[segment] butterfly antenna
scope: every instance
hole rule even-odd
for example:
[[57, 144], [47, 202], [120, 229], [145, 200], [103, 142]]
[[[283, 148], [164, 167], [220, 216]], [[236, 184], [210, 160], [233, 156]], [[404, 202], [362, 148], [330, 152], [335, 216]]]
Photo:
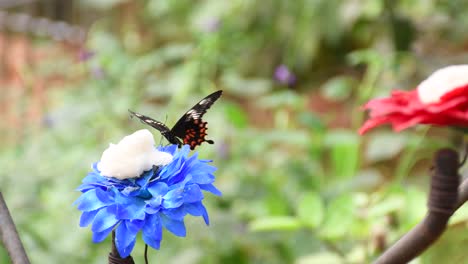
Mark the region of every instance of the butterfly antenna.
[[129, 109], [128, 110], [129, 114], [130, 112], [130, 118], [133, 118], [135, 113]]

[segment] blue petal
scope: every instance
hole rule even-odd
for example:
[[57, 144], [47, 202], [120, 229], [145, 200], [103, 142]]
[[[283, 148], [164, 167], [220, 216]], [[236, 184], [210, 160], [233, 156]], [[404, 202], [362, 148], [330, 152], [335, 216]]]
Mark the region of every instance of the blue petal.
[[150, 246], [155, 249], [159, 249], [160, 247], [161, 240], [159, 240], [155, 239], [150, 236], [149, 236], [144, 233], [143, 233], [142, 237], [143, 237], [144, 242]]
[[100, 210], [99, 210], [94, 219], [91, 229], [94, 232], [101, 232], [109, 228], [111, 228], [115, 226], [119, 221], [119, 219], [117, 219], [113, 213], [109, 212], [108, 208], [104, 208]]
[[160, 214], [161, 218], [162, 224], [167, 230], [171, 232], [175, 235], [177, 236], [184, 237], [186, 236], [186, 231], [185, 226], [183, 221], [180, 221], [171, 219], [163, 214]]
[[162, 198], [163, 197], [159, 196], [146, 201], [145, 213], [150, 214], [154, 214], [158, 212], [159, 212], [160, 208], [161, 208]]
[[183, 181], [181, 181], [176, 184], [171, 185], [170, 187], [171, 191], [173, 189], [180, 188], [184, 188], [187, 183], [191, 182], [191, 176], [192, 175], [188, 174], [184, 177]]
[[168, 192], [169, 188], [167, 184], [163, 182], [154, 182], [156, 183], [152, 183], [149, 185], [147, 190], [150, 192], [153, 197], [162, 196], [166, 194]]
[[210, 169], [198, 170], [191, 173], [192, 177], [192, 181], [195, 183], [202, 184], [209, 184], [214, 182], [215, 178], [211, 171], [216, 171], [216, 168], [209, 166], [206, 167], [213, 168], [215, 169], [213, 170]]
[[155, 214], [148, 217], [142, 230], [142, 236], [145, 243], [152, 247], [156, 249], [159, 249], [161, 240], [162, 240], [162, 225], [160, 220], [159, 215]]
[[104, 190], [108, 189], [106, 188], [108, 187], [104, 184], [99, 184], [95, 183], [91, 184], [86, 183], [81, 185], [75, 190], [82, 192], [83, 193], [87, 192], [92, 189], [100, 188]]
[[183, 156], [187, 157], [190, 151], [190, 147], [189, 145], [185, 145], [180, 149], [179, 153], [182, 157]]
[[[106, 206], [110, 204], [112, 204], [112, 197], [109, 197], [113, 194], [110, 192], [103, 191], [100, 189], [93, 189], [84, 193], [79, 197], [75, 203], [79, 203], [78, 204], [77, 208], [82, 211], [91, 211], [99, 209]], [[109, 199], [102, 199], [102, 197], [106, 196], [107, 194], [108, 198]]]
[[185, 210], [184, 206], [179, 207], [174, 209], [168, 209], [162, 210], [162, 213], [168, 217], [174, 220], [184, 221], [183, 220], [183, 219], [187, 213]]
[[167, 192], [167, 194], [163, 196], [163, 200], [164, 199], [162, 204], [164, 208], [174, 208], [178, 207], [182, 205], [184, 200], [183, 197], [183, 188], [178, 188]]
[[147, 200], [147, 199], [151, 199], [152, 197], [151, 193], [146, 189], [140, 189], [139, 193], [135, 196], [137, 196], [142, 199]]
[[108, 182], [108, 178], [104, 177], [98, 173], [93, 171], [93, 172], [88, 173], [87, 175], [82, 181], [83, 184], [104, 184]]
[[155, 197], [154, 197], [148, 200], [146, 200], [147, 206], [150, 206], [154, 208], [160, 207], [160, 206], [162, 202], [162, 196], [157, 196]]
[[182, 164], [182, 159], [177, 159], [175, 160], [174, 160], [168, 165], [164, 167], [163, 168], [160, 173], [161, 179], [164, 180], [172, 178], [179, 174], [183, 167]]
[[135, 234], [144, 226], [145, 222], [146, 221], [140, 220], [129, 220], [125, 221], [127, 228], [128, 229], [135, 233]]
[[124, 188], [121, 192], [123, 195], [130, 196], [136, 196], [138, 195], [140, 191], [140, 187], [136, 186], [128, 186]]
[[188, 167], [188, 161], [186, 160], [180, 167], [179, 171], [172, 174], [171, 177], [169, 177], [167, 181], [169, 185], [173, 185], [178, 183], [182, 181], [189, 175], [190, 167], [189, 165]]
[[89, 173], [88, 173], [86, 177], [82, 180], [82, 183], [90, 183], [99, 182], [104, 180], [106, 179], [102, 176], [101, 176], [99, 172], [93, 171]]
[[141, 228], [141, 223], [133, 223], [130, 221], [124, 221], [116, 228], [115, 239], [115, 244], [121, 257], [125, 258], [130, 255], [133, 248], [135, 244], [136, 239], [136, 235], [139, 230], [139, 225]]
[[185, 166], [191, 170], [194, 168], [192, 167], [198, 166], [196, 165], [200, 162], [197, 160], [198, 154], [199, 153], [195, 153], [190, 157], [186, 157]]
[[130, 197], [123, 195], [117, 195], [115, 201], [116, 199], [117, 209], [117, 213], [116, 217], [119, 219], [138, 219], [143, 220], [145, 216], [145, 210], [146, 204], [144, 200], [140, 198], [136, 197]]
[[102, 203], [108, 205], [112, 204], [114, 201], [114, 194], [111, 192], [100, 189], [96, 189], [96, 196], [99, 200]]
[[203, 216], [206, 225], [209, 225], [209, 219], [207, 211], [203, 204], [200, 202], [195, 202], [197, 203], [187, 204], [184, 205], [186, 212], [194, 216]]
[[99, 162], [94, 162], [96, 163], [93, 163], [92, 167], [95, 172], [100, 173], [100, 172], [97, 166]]
[[94, 210], [96, 211], [83, 212], [80, 218], [80, 222], [79, 226], [81, 227], [85, 227], [89, 225], [94, 219], [96, 215], [99, 210]]
[[135, 239], [125, 248], [120, 249], [116, 246], [118, 251], [122, 258], [125, 258], [129, 256], [135, 245], [136, 241], [136, 239]]
[[172, 145], [166, 146], [161, 146], [157, 148], [157, 149], [161, 151], [166, 152], [174, 156], [175, 153], [178, 147], [177, 143]]
[[141, 177], [137, 178], [135, 182], [136, 182], [137, 185], [142, 187], [145, 188], [148, 184], [152, 178], [154, 173], [154, 172], [151, 168], [151, 170], [145, 172]]
[[95, 243], [98, 243], [103, 241], [109, 234], [113, 229], [113, 227], [111, 227], [101, 232], [94, 232], [92, 237], [92, 241]]
[[220, 191], [212, 184], [200, 184], [199, 187], [203, 190], [210, 192], [215, 195], [220, 196], [222, 195], [221, 191]]
[[184, 203], [191, 203], [201, 201], [204, 197], [202, 192], [199, 186], [195, 184], [191, 184], [186, 186], [185, 185], [184, 194], [183, 192]]

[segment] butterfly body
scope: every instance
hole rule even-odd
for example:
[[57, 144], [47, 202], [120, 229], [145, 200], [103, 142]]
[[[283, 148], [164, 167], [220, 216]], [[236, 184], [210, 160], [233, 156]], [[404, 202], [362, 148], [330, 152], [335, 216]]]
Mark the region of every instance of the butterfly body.
[[188, 144], [192, 150], [197, 146], [205, 142], [213, 145], [214, 141], [205, 139], [207, 127], [207, 122], [203, 121], [202, 117], [211, 106], [222, 94], [222, 89], [207, 96], [195, 105], [184, 114], [171, 129], [164, 124], [147, 116], [139, 114], [129, 110], [132, 117], [134, 116], [140, 119], [143, 123], [147, 124], [156, 129], [172, 144], [177, 144], [179, 147], [184, 144]]

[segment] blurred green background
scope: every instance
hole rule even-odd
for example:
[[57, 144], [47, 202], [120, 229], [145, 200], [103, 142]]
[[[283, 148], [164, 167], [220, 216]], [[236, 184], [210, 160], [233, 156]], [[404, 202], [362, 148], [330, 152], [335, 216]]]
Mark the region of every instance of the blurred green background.
[[[98, 244], [91, 243], [91, 229], [78, 227], [80, 213], [72, 204], [79, 194], [75, 189], [110, 142], [116, 143], [125, 135], [146, 127], [128, 116], [127, 108], [147, 114], [172, 126], [186, 110], [208, 94], [219, 89], [225, 90], [223, 96], [205, 115], [213, 145], [205, 144], [197, 149], [202, 158], [212, 159], [218, 168], [216, 185], [223, 193], [221, 199], [208, 194], [205, 200], [212, 226], [206, 227], [200, 218], [186, 217], [187, 238], [179, 238], [165, 231], [160, 251], [150, 250], [150, 263], [368, 263], [424, 217], [432, 154], [440, 147], [458, 147], [457, 136], [445, 129], [418, 127], [396, 134], [384, 126], [360, 137], [356, 132], [366, 116], [361, 107], [369, 98], [388, 95], [393, 88], [412, 89], [433, 71], [446, 65], [465, 63], [468, 58], [468, 6], [465, 1], [407, 0], [297, 0], [234, 0], [228, 1], [206, 0], [146, 0], [18, 1], [2, 0], [0, 4], [0, 88], [0, 188], [9, 206], [32, 263], [106, 263], [111, 240]], [[452, 217], [449, 228], [439, 241], [413, 263], [468, 263], [467, 240], [468, 209], [464, 207]], [[143, 263], [143, 241], [139, 238], [132, 255], [137, 263]], [[0, 246], [0, 263], [10, 263], [4, 249]], [[152, 129], [157, 143], [162, 136]]]

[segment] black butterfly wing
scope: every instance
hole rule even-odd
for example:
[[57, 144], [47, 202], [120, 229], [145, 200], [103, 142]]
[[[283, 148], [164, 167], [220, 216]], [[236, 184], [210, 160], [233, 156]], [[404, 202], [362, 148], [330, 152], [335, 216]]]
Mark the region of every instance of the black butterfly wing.
[[217, 99], [219, 99], [222, 94], [222, 89], [207, 96], [195, 105], [182, 116], [177, 122], [171, 130], [172, 134], [173, 135], [179, 138], [183, 141], [183, 144], [188, 144], [192, 150], [197, 146], [205, 142], [211, 144], [215, 143], [211, 140], [205, 139], [207, 127], [207, 123], [202, 120], [203, 116], [206, 112]]
[[130, 113], [131, 117], [135, 116], [136, 117], [142, 122], [149, 125], [154, 128], [158, 130], [170, 143], [175, 144], [181, 145], [181, 141], [176, 137], [166, 125], [162, 123], [147, 116], [136, 113], [130, 110], [128, 110]]

